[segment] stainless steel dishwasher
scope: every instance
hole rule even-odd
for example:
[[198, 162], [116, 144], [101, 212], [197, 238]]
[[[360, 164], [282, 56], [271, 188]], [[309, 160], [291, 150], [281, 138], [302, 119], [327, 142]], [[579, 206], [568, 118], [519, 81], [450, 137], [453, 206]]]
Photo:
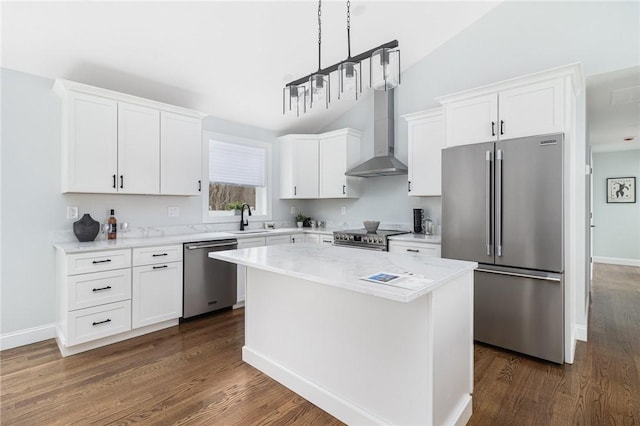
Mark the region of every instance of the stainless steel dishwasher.
[[223, 240], [188, 243], [184, 243], [183, 270], [183, 318], [188, 318], [234, 305], [237, 300], [237, 265], [207, 257], [209, 252], [237, 249], [237, 239], [226, 239]]

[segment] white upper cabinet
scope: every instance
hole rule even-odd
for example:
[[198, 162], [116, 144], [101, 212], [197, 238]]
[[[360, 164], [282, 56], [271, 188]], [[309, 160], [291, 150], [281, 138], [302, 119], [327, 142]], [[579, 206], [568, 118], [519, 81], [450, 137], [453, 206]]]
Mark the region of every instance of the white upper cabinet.
[[318, 197], [318, 139], [310, 137], [306, 135], [290, 135], [281, 138], [281, 198], [298, 198], [309, 199]]
[[201, 120], [204, 115], [194, 111], [74, 82], [57, 79], [53, 89], [63, 100], [62, 148], [62, 192], [144, 194], [199, 195], [201, 187], [201, 163], [202, 153]]
[[281, 162], [280, 160], [281, 188], [280, 198], [301, 198], [306, 199], [329, 198], [352, 198], [357, 196], [357, 184], [359, 179], [345, 176], [345, 172], [359, 161], [360, 147], [360, 133], [351, 129], [343, 129], [321, 134], [296, 134], [281, 136], [280, 141]]
[[154, 109], [132, 104], [122, 103], [118, 104], [118, 170], [117, 189], [119, 193], [142, 194], [159, 194], [160, 158], [159, 146], [160, 140], [160, 112]]
[[435, 108], [430, 110], [423, 111], [401, 116], [407, 120], [408, 130], [408, 195], [413, 196], [441, 196], [441, 151], [444, 146], [444, 122], [442, 108]]
[[346, 176], [345, 172], [360, 161], [360, 133], [350, 129], [346, 129], [320, 135], [319, 144], [319, 198], [352, 198], [357, 197], [357, 184], [360, 179]]
[[118, 115], [117, 102], [109, 99], [77, 93], [72, 93], [64, 99], [63, 112], [63, 140], [67, 142], [62, 144], [62, 192], [82, 192], [113, 193], [117, 192], [116, 186], [117, 172], [117, 121]]
[[507, 139], [535, 135], [559, 132], [563, 131], [563, 102], [564, 96], [562, 79], [556, 79], [548, 82], [527, 85], [499, 92], [498, 100], [500, 115], [500, 126], [499, 131], [500, 139]]
[[202, 140], [201, 119], [163, 111], [161, 115], [161, 174], [160, 193], [170, 195], [197, 195], [201, 192], [202, 167]]
[[498, 110], [498, 95], [494, 93], [489, 95], [479, 96], [451, 103], [445, 104], [446, 124], [446, 137], [448, 146], [487, 142], [497, 140]]
[[444, 105], [446, 146], [453, 146], [501, 140], [552, 133], [562, 132], [565, 127], [565, 93], [566, 81], [571, 78], [568, 74], [568, 69], [559, 68], [518, 78], [447, 96], [437, 99]]

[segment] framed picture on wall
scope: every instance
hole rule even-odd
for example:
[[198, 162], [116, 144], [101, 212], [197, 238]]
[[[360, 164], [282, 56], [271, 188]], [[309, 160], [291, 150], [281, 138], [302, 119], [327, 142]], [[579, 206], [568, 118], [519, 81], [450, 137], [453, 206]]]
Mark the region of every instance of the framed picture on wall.
[[636, 177], [621, 177], [619, 178], [607, 178], [607, 203], [636, 203]]

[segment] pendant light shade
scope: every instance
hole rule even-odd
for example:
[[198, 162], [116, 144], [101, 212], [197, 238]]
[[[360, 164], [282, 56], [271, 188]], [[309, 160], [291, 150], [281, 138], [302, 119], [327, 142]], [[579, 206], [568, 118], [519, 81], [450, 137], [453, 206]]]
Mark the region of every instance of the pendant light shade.
[[286, 86], [283, 90], [283, 114], [286, 114], [287, 110], [290, 112], [295, 112], [296, 116], [299, 116], [301, 112], [306, 114], [308, 98], [308, 88], [304, 85], [299, 85], [297, 86]]
[[358, 91], [362, 92], [361, 75], [361, 63], [357, 63], [349, 61], [345, 61], [338, 66], [339, 89], [338, 94], [338, 100], [345, 92], [349, 93], [354, 92], [356, 101], [358, 98]]
[[370, 65], [370, 86], [376, 90], [385, 91], [397, 87], [400, 82], [400, 51], [387, 48], [381, 48], [374, 51], [371, 56]]
[[310, 94], [310, 107], [313, 108], [320, 105], [324, 104], [327, 109], [330, 101], [330, 82], [329, 75], [321, 74], [322, 73], [317, 73], [310, 76], [309, 80]]

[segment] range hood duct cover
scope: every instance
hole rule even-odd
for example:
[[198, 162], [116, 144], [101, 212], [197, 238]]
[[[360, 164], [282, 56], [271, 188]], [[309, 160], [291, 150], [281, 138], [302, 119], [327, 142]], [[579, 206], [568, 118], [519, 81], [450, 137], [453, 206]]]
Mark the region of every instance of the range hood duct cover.
[[358, 165], [345, 173], [346, 176], [366, 177], [370, 177], [400, 175], [405, 175], [409, 172], [407, 166], [394, 157], [394, 89], [384, 91], [374, 91], [374, 157]]

